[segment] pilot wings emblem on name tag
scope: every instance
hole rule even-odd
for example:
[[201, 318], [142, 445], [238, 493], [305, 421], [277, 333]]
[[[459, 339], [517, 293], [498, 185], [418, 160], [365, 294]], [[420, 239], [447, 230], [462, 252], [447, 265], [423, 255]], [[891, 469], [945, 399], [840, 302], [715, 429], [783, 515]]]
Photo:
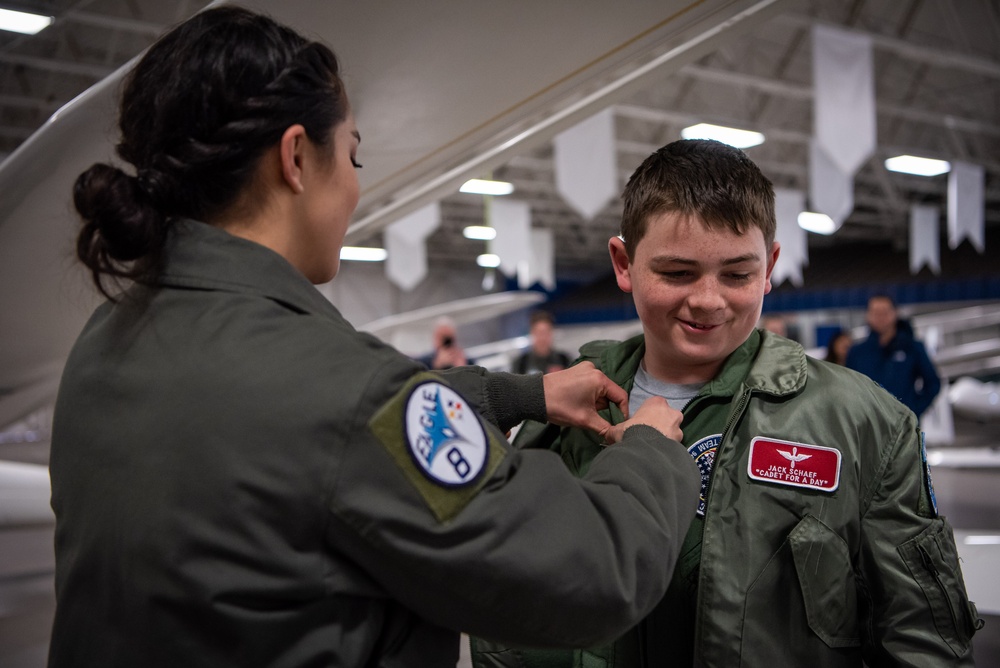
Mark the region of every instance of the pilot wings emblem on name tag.
[[763, 482], [804, 488], [827, 492], [832, 492], [838, 489], [841, 464], [841, 452], [834, 448], [761, 437], [756, 437], [751, 441], [748, 465], [748, 474], [751, 479]]

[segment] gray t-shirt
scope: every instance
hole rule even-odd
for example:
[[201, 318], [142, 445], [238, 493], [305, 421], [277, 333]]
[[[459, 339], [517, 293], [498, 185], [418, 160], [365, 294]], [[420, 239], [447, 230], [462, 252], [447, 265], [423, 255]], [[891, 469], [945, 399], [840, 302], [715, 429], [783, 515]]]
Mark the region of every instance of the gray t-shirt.
[[[671, 384], [660, 381], [649, 375], [641, 363], [634, 378], [634, 384], [629, 399], [629, 407], [630, 415], [634, 415], [644, 401], [653, 396], [659, 396], [665, 398], [670, 406], [677, 410], [682, 410], [700, 391], [705, 383], [683, 384]], [[687, 450], [698, 465], [702, 478], [700, 498], [696, 513], [700, 517], [704, 517], [707, 505], [707, 495], [715, 454], [721, 441], [721, 434], [712, 434], [700, 438], [694, 442], [685, 441]]]
[[684, 384], [674, 384], [663, 382], [649, 375], [641, 362], [635, 374], [633, 387], [629, 399], [629, 414], [634, 415], [641, 405], [650, 397], [657, 396], [665, 398], [670, 406], [677, 410], [683, 410], [684, 406], [698, 394], [704, 383]]

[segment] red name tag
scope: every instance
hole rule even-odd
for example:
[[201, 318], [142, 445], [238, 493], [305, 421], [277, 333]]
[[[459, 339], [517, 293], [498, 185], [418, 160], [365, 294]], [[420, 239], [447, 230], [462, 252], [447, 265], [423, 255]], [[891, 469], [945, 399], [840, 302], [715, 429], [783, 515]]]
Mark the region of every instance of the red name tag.
[[841, 463], [841, 454], [839, 450], [827, 447], [760, 437], [756, 437], [751, 441], [748, 468], [749, 478], [760, 481], [806, 488], [833, 493], [838, 488]]

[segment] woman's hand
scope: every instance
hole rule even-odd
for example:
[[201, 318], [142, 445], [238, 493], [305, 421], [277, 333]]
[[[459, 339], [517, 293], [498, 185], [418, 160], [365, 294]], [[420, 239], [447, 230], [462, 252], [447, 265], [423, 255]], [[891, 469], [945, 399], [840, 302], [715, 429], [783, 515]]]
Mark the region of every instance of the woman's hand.
[[642, 405], [632, 418], [612, 427], [605, 436], [606, 442], [611, 443], [616, 443], [620, 441], [626, 429], [632, 426], [640, 424], [651, 426], [659, 431], [667, 437], [677, 441], [682, 441], [683, 435], [680, 425], [683, 419], [683, 414], [679, 411], [670, 407], [666, 400], [661, 397], [650, 397]]
[[598, 415], [597, 411], [605, 409], [612, 403], [618, 405], [624, 416], [628, 416], [628, 395], [624, 390], [608, 378], [590, 362], [583, 362], [567, 369], [543, 375], [543, 383], [548, 421], [559, 426], [583, 427], [606, 437], [613, 429], [612, 425]]

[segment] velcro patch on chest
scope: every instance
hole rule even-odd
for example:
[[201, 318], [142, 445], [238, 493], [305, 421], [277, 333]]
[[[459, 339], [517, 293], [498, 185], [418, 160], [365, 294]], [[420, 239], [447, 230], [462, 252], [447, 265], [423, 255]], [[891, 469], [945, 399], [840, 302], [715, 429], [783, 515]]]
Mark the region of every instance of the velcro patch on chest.
[[838, 489], [841, 464], [841, 452], [834, 448], [756, 436], [751, 442], [748, 466], [748, 474], [751, 479], [763, 482], [805, 488], [819, 491], [832, 492]]

